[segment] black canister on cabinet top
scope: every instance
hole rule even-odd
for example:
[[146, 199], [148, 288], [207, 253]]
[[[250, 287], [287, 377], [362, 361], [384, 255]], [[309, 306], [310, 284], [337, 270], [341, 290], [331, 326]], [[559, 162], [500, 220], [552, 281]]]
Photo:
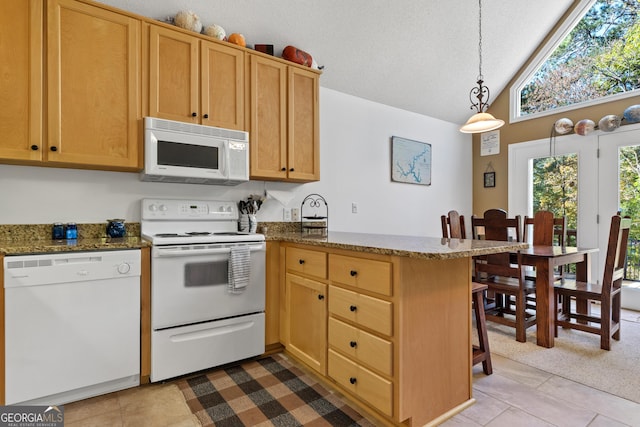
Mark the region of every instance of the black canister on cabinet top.
[[65, 226], [61, 223], [54, 223], [52, 229], [52, 239], [55, 240], [62, 240], [66, 238]]

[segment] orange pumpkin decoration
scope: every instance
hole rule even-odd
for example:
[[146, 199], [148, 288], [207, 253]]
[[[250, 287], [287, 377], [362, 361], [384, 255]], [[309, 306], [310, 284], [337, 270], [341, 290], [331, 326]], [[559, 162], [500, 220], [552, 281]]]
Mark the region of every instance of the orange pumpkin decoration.
[[228, 42], [244, 47], [246, 47], [246, 41], [243, 35], [238, 33], [233, 33], [228, 36]]

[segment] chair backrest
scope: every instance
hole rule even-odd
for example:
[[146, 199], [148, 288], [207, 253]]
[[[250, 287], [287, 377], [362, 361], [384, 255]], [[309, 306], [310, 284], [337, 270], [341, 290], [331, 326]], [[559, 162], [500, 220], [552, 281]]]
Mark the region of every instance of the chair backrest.
[[[534, 218], [525, 216], [523, 224], [523, 242], [531, 243], [534, 245], [542, 245], [549, 246], [554, 245], [555, 236], [558, 235], [558, 243], [561, 247], [564, 243], [566, 230], [566, 217], [553, 218], [553, 212], [542, 210], [535, 213]], [[531, 228], [533, 227], [532, 239], [531, 236]]]
[[515, 218], [508, 218], [506, 211], [499, 209], [490, 209], [484, 212], [484, 230], [485, 240], [509, 241], [511, 236], [516, 241], [521, 241], [521, 218], [518, 214]]
[[459, 214], [456, 210], [450, 210], [446, 216], [444, 215], [441, 216], [442, 233], [444, 238], [457, 238], [466, 239], [466, 233], [464, 220], [464, 216]]
[[620, 287], [624, 276], [624, 267], [626, 258], [628, 241], [631, 222], [631, 218], [614, 215], [611, 221], [611, 225], [604, 267], [602, 287], [602, 293], [605, 298], [609, 297], [614, 287]]

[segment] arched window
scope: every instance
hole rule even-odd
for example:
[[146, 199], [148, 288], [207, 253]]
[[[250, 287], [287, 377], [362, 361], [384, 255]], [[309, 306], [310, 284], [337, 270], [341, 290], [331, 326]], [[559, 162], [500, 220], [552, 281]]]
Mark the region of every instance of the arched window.
[[530, 64], [510, 90], [511, 122], [547, 115], [621, 98], [638, 95], [640, 91], [640, 0], [583, 0], [547, 44]]

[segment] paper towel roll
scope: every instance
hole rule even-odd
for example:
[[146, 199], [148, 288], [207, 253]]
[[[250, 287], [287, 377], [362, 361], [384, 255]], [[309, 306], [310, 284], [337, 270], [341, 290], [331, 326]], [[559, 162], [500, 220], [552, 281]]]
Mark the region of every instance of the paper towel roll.
[[279, 202], [284, 206], [288, 206], [291, 201], [295, 196], [294, 192], [289, 191], [275, 190], [266, 190], [267, 194], [267, 197], [271, 197], [275, 199]]

